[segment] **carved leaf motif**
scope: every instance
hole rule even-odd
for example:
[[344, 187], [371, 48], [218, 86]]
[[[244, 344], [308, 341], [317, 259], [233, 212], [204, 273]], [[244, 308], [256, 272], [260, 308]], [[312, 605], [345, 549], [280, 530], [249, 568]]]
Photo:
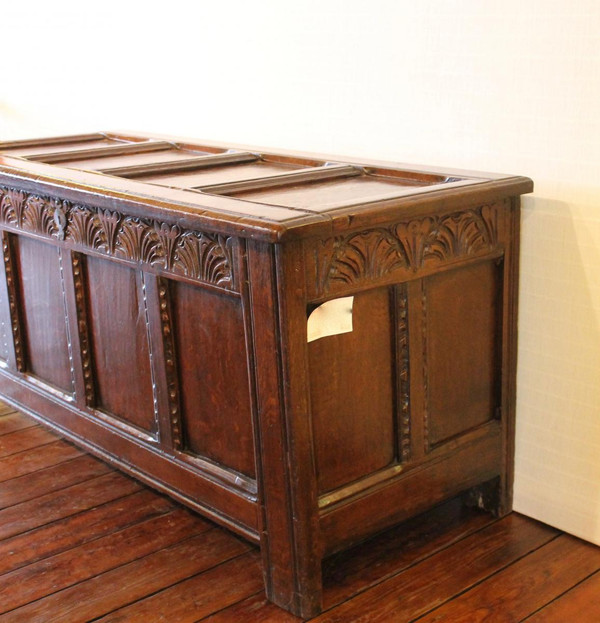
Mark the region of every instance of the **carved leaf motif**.
[[123, 222], [118, 232], [116, 242], [116, 250], [117, 254], [134, 261], [143, 261], [152, 264], [160, 263], [164, 255], [158, 236], [154, 228], [137, 218], [126, 218]]
[[196, 277], [200, 274], [200, 261], [198, 241], [197, 236], [192, 232], [186, 232], [180, 238], [175, 255], [175, 261], [174, 268], [187, 276]]
[[211, 283], [219, 285], [231, 285], [232, 280], [230, 239], [222, 236], [216, 236], [215, 238], [202, 234], [200, 237], [200, 243], [203, 271], [202, 278]]
[[103, 245], [97, 248], [111, 255], [115, 254], [116, 238], [119, 224], [122, 216], [119, 213], [100, 209], [97, 213], [97, 217], [101, 225], [103, 232]]
[[57, 229], [54, 219], [54, 210], [61, 207], [61, 202], [56, 200], [49, 200], [33, 195], [26, 200], [23, 212], [23, 221], [22, 226], [27, 229], [49, 235], [53, 235]]
[[207, 282], [228, 287], [232, 285], [231, 252], [227, 238], [220, 236], [211, 236], [207, 234], [196, 234], [192, 232], [186, 232], [181, 236], [174, 259], [174, 269], [179, 270], [187, 276], [203, 280]]
[[470, 211], [455, 215], [451, 215], [440, 220], [438, 227], [432, 231], [427, 241], [427, 249], [424, 257], [425, 261], [434, 259], [442, 261], [456, 257], [466, 256], [484, 250], [491, 249], [495, 242], [495, 232], [487, 226], [481, 215], [474, 211]]
[[407, 259], [407, 266], [410, 266], [415, 271], [422, 266], [424, 255], [427, 249], [427, 240], [436, 224], [433, 218], [428, 217], [421, 220], [414, 220], [407, 223], [402, 223], [396, 226], [394, 233], [401, 243], [405, 251]]
[[168, 270], [172, 270], [179, 237], [181, 234], [181, 229], [177, 226], [171, 226], [165, 223], [155, 223], [155, 229], [164, 253], [164, 267]]
[[71, 210], [69, 215], [68, 222], [67, 239], [93, 249], [100, 249], [106, 247], [106, 237], [99, 218], [96, 213], [86, 208], [79, 206], [74, 206]]
[[483, 225], [485, 226], [487, 237], [491, 244], [496, 244], [498, 237], [498, 225], [499, 211], [495, 204], [490, 205], [486, 205], [482, 207], [480, 212]]
[[4, 191], [0, 205], [0, 217], [4, 223], [5, 222], [16, 225], [17, 227], [21, 226], [24, 208], [27, 199], [27, 195], [25, 192], [9, 188]]
[[366, 278], [373, 278], [381, 276], [397, 268], [407, 266], [408, 262], [405, 251], [399, 240], [389, 231], [385, 229], [377, 229], [353, 235], [345, 241], [339, 240], [329, 269], [329, 278], [347, 283], [354, 283]]

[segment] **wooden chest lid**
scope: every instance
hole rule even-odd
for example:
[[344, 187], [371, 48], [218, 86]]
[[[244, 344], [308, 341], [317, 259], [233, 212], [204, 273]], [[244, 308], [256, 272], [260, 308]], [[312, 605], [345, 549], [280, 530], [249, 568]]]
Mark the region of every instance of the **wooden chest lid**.
[[151, 135], [100, 132], [92, 134], [0, 143], [0, 184], [98, 207], [120, 209], [136, 216], [151, 216], [187, 226], [276, 241], [287, 237], [329, 234], [363, 222], [372, 224], [428, 210], [442, 209], [530, 192], [533, 184], [529, 178], [403, 165], [253, 148]]

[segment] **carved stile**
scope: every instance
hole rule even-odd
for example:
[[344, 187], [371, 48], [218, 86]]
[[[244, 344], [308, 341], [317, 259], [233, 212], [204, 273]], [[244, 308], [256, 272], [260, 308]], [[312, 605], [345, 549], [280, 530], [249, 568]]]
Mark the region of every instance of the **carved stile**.
[[83, 255], [76, 253], [72, 253], [72, 266], [75, 295], [77, 318], [77, 323], [79, 334], [79, 338], [83, 371], [85, 399], [88, 407], [95, 407], [95, 391], [93, 378], [92, 365], [91, 343], [89, 334], [85, 294], [85, 287], [83, 273]]
[[410, 402], [409, 349], [408, 304], [408, 297], [406, 285], [397, 287], [396, 303], [397, 323], [397, 345], [398, 385], [399, 394], [398, 398], [399, 406], [399, 459], [401, 463], [406, 462], [411, 458], [411, 425]]
[[11, 327], [13, 338], [15, 361], [16, 371], [25, 372], [25, 358], [19, 313], [17, 303], [17, 286], [15, 280], [14, 261], [9, 236], [6, 232], [2, 232], [2, 246], [6, 277], [8, 300], [10, 315]]
[[164, 362], [167, 380], [167, 388], [169, 415], [173, 445], [176, 449], [181, 450], [183, 445], [180, 407], [179, 388], [176, 360], [175, 346], [171, 318], [170, 292], [167, 280], [158, 278], [158, 286], [159, 304], [164, 356]]

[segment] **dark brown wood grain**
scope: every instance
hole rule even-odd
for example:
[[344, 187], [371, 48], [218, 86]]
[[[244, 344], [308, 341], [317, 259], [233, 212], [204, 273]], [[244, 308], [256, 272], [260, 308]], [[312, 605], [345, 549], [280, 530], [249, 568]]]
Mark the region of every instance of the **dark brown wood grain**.
[[500, 499], [496, 511], [500, 516], [511, 511], [513, 502], [513, 491], [516, 419], [516, 397], [518, 341], [518, 309], [521, 213], [520, 206], [520, 197], [514, 197], [510, 203], [510, 211], [507, 217], [507, 251], [504, 258], [502, 332], [502, 354], [501, 417], [504, 422], [503, 458], [504, 464], [500, 482]]
[[253, 593], [261, 586], [262, 580], [259, 555], [255, 552], [250, 552], [225, 563], [135, 603], [130, 606], [116, 611], [97, 620], [103, 623], [141, 623], [149, 620], [160, 621], [177, 621], [181, 623], [192, 623]]
[[0, 542], [0, 574], [5, 573], [65, 551], [147, 519], [173, 510], [174, 503], [147, 490], [142, 490], [84, 511], [33, 529]]
[[49, 522], [64, 518], [139, 490], [141, 486], [136, 482], [118, 473], [110, 473], [89, 481], [77, 484], [57, 492], [52, 493], [0, 510], [0, 538], [8, 538], [43, 525]]
[[500, 383], [499, 366], [499, 341], [497, 337], [500, 328], [501, 286], [496, 263], [491, 261], [429, 277], [424, 283], [424, 317], [426, 336], [424, 365], [427, 371], [426, 439], [427, 447], [434, 446], [494, 418], [500, 403], [498, 388]]
[[409, 622], [424, 614], [434, 606], [445, 602], [464, 590], [555, 538], [557, 532], [545, 526], [529, 522], [515, 516], [510, 517], [492, 525], [412, 567], [403, 573], [386, 581], [314, 619], [324, 623], [345, 622], [349, 620], [370, 622], [387, 621]]
[[[489, 515], [465, 509], [459, 499], [454, 499], [425, 514], [417, 517], [360, 545], [330, 557], [323, 562], [323, 609], [328, 610], [363, 592], [434, 554], [477, 532], [494, 521]], [[207, 623], [225, 623], [238, 620], [250, 623], [300, 621], [295, 616], [288, 615], [268, 601], [262, 591], [206, 619]]]
[[425, 464], [414, 468], [406, 468], [388, 480], [358, 492], [348, 499], [323, 509], [320, 518], [320, 527], [326, 553], [331, 553], [358, 542], [367, 537], [415, 515], [431, 507], [434, 500], [440, 502], [474, 486], [478, 483], [487, 481], [497, 476], [502, 456], [500, 431], [494, 425], [494, 430], [478, 431], [476, 435], [459, 441], [452, 447], [446, 447]]
[[227, 623], [235, 621], [243, 621], [247, 623], [299, 623], [305, 620], [281, 609], [272, 602], [267, 599], [264, 591], [259, 591], [251, 596], [221, 610], [211, 615], [201, 619], [204, 623]]
[[28, 369], [33, 375], [54, 386], [69, 393], [73, 391], [73, 382], [69, 357], [69, 345], [66, 321], [66, 312], [61, 278], [62, 258], [58, 248], [24, 237], [18, 239], [17, 252], [21, 302], [27, 354]]
[[590, 575], [600, 570], [600, 548], [581, 541], [574, 543], [574, 537], [562, 535], [552, 542], [542, 547], [532, 555], [502, 571], [449, 603], [435, 610], [420, 620], [424, 622], [441, 622], [464, 623], [473, 621], [475, 616], [479, 620], [501, 620], [495, 613], [502, 608], [502, 620], [521, 620]]
[[[2, 617], [6, 623], [23, 621], [43, 623], [68, 621], [72, 623], [84, 623], [106, 614], [109, 621], [111, 611], [122, 609], [154, 592], [166, 589], [244, 552], [249, 546], [222, 531], [210, 530], [200, 535], [193, 536], [175, 545], [165, 548], [106, 572], [16, 609]], [[255, 576], [260, 573], [255, 568]]]
[[180, 380], [182, 408], [182, 430], [185, 450], [191, 454], [207, 458], [251, 477], [256, 476], [249, 385], [241, 303], [238, 297], [234, 297], [180, 283], [171, 283], [175, 343]]
[[[315, 616], [322, 605], [322, 559], [458, 495], [501, 516], [511, 510], [514, 444], [519, 195], [533, 188], [527, 178], [401, 165], [119, 133], [100, 133], [0, 144], [0, 391], [5, 397], [88, 450], [260, 545], [267, 597], [296, 615]], [[131, 481], [100, 470], [90, 459], [73, 455], [39, 427], [22, 428], [18, 418], [0, 419], [0, 460], [7, 470], [0, 488], [11, 507], [0, 511], [0, 534], [12, 535], [85, 512], [96, 492], [102, 505], [137, 491]], [[353, 296], [352, 329], [307, 343], [307, 319], [316, 306], [341, 296]], [[117, 496], [109, 499], [101, 486], [112, 481]], [[82, 466], [78, 477], [69, 471], [68, 460]], [[42, 470], [34, 479], [17, 480], [35, 469]], [[39, 459], [26, 451], [39, 448]]]
[[3, 416], [15, 414], [19, 415], [23, 420], [29, 422], [31, 425], [31, 419], [23, 417], [23, 415], [17, 412], [15, 408], [11, 405], [3, 402], [0, 405], [0, 416]]
[[[309, 399], [307, 391], [308, 355], [306, 344], [306, 310], [302, 285], [297, 283], [298, 275], [303, 273], [303, 260], [300, 246], [295, 244], [288, 256], [277, 256], [272, 249], [263, 244], [249, 244], [248, 249], [249, 262], [251, 326], [256, 369], [258, 449], [262, 457], [262, 470], [260, 474], [262, 547], [266, 591], [270, 599], [285, 608], [308, 617], [319, 610], [321, 599], [321, 570], [318, 538], [317, 495], [314, 454], [309, 414]], [[286, 290], [288, 296], [276, 296], [277, 286], [282, 283], [295, 283]], [[280, 387], [289, 388], [282, 396]]]
[[34, 426], [35, 422], [18, 412], [9, 413], [0, 416], [0, 435], [2, 435]]
[[394, 346], [390, 338], [392, 334], [392, 301], [387, 287], [362, 293], [354, 297], [352, 317], [353, 332], [321, 338], [309, 344], [311, 403], [319, 493], [329, 491], [387, 466], [398, 457], [395, 435], [394, 366]]
[[60, 440], [56, 440], [50, 443], [28, 450], [9, 455], [0, 459], [0, 482], [26, 474], [70, 460], [81, 455], [83, 451], [69, 443]]
[[0, 458], [5, 457], [54, 442], [57, 439], [47, 430], [39, 426], [28, 427], [28, 428], [15, 431], [0, 436]]
[[567, 621], [575, 621], [583, 623], [595, 623], [600, 615], [600, 572], [596, 572], [588, 578], [575, 586], [570, 590], [563, 594], [527, 619], [528, 623], [563, 623]]
[[377, 584], [383, 580], [407, 569], [434, 554], [459, 542], [493, 523], [494, 519], [488, 514], [464, 508], [459, 498], [453, 499], [400, 525], [356, 546], [325, 559], [323, 571], [324, 593], [324, 608], [328, 609]]
[[[13, 536], [0, 535], [0, 615], [2, 622], [86, 622], [99, 619], [112, 621], [187, 621], [269, 623], [300, 623], [307, 620], [288, 613], [267, 600], [262, 585], [258, 551], [232, 535], [177, 507], [175, 503], [149, 490], [140, 488], [104, 503], [103, 487], [112, 494], [116, 481], [89, 473], [84, 483], [101, 483], [94, 490], [97, 503], [73, 511], [73, 498], [83, 493], [80, 484], [65, 489], [70, 495], [54, 490], [51, 467], [7, 478], [3, 484], [16, 493], [16, 484], [37, 497], [19, 506], [24, 517], [52, 503], [55, 512], [38, 518], [42, 523]], [[499, 520], [482, 511], [466, 508], [457, 497], [370, 540], [323, 561], [324, 613], [315, 620], [366, 621], [461, 620], [522, 621], [596, 621], [598, 613], [597, 581], [600, 565], [600, 548], [513, 513]], [[58, 463], [57, 479], [78, 479], [85, 458], [91, 466], [98, 461], [85, 456]], [[27, 456], [33, 450], [9, 456]]]
[[0, 587], [0, 610], [10, 610], [35, 600], [51, 592], [57, 591], [103, 572], [119, 566], [130, 556], [139, 557], [150, 554], [207, 528], [188, 512], [182, 509], [178, 509], [164, 515], [150, 519], [101, 538], [8, 573], [3, 575], [3, 583]]
[[[94, 377], [96, 383], [98, 407], [107, 413], [136, 426], [148, 433], [156, 432], [150, 364], [149, 342], [142, 276], [139, 272], [117, 264], [90, 257], [87, 262], [87, 277], [92, 344]], [[110, 284], [108, 292], [105, 284]]]
[[60, 463], [24, 477], [11, 479], [0, 484], [0, 508], [5, 508], [38, 497], [42, 492], [47, 493], [59, 490], [100, 475], [105, 474], [111, 471], [110, 467], [88, 455], [84, 455], [67, 462]]

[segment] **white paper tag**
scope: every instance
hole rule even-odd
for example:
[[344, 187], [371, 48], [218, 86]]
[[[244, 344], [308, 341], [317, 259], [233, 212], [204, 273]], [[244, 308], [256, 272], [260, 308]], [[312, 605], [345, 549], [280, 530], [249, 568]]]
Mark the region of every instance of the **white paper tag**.
[[308, 318], [307, 327], [307, 341], [310, 342], [328, 336], [352, 332], [353, 328], [352, 316], [354, 296], [335, 299], [325, 302], [312, 311]]

